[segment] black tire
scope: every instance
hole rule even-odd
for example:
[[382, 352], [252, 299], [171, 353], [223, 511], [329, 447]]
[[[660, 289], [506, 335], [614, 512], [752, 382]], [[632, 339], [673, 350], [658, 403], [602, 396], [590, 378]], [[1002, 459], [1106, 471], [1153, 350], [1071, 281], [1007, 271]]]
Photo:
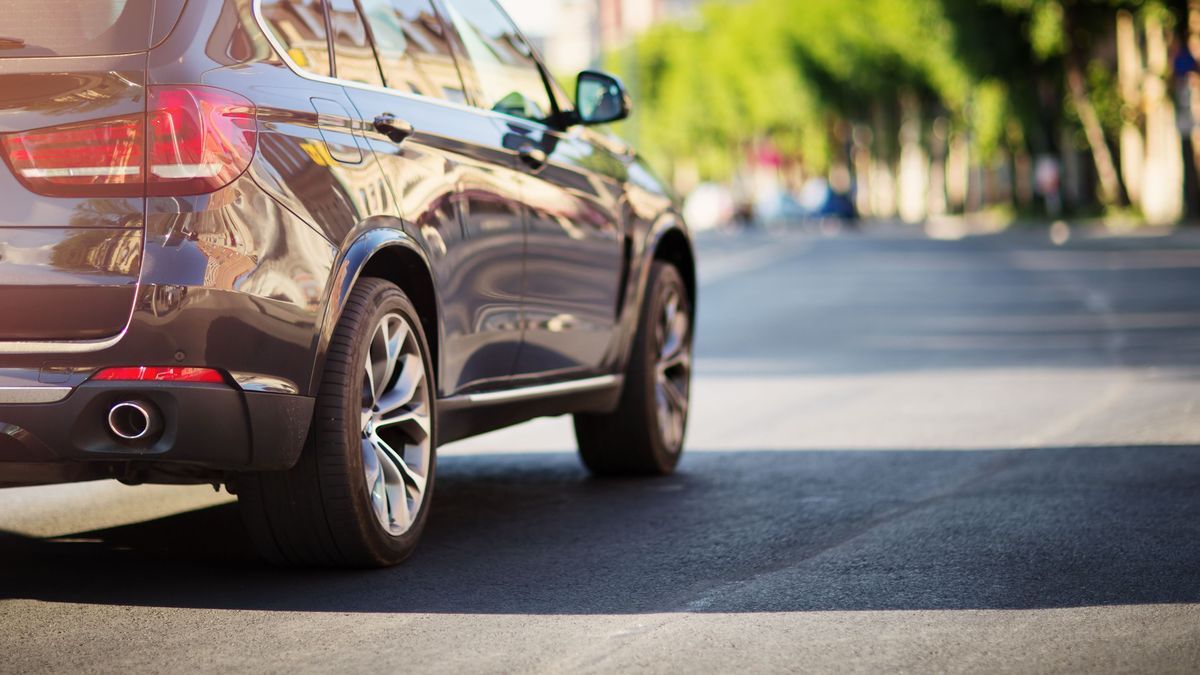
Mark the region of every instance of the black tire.
[[[619, 407], [612, 414], [577, 414], [574, 419], [580, 456], [585, 466], [597, 476], [663, 476], [673, 473], [681, 458], [687, 421], [686, 403], [690, 390], [692, 331], [692, 301], [679, 271], [668, 263], [654, 262], [650, 271], [646, 299], [643, 305]], [[672, 296], [680, 302], [676, 311], [688, 320], [681, 339], [685, 359], [679, 379], [683, 403], [679, 432], [667, 433], [660, 422], [658, 392], [658, 371], [661, 353], [660, 321]]]
[[366, 361], [377, 324], [395, 314], [406, 320], [418, 342], [425, 381], [432, 391], [433, 373], [428, 344], [418, 314], [408, 297], [396, 286], [382, 279], [363, 279], [349, 297], [330, 344], [311, 429], [299, 463], [287, 472], [248, 474], [238, 480], [239, 503], [246, 527], [260, 553], [272, 563], [293, 566], [357, 567], [385, 567], [401, 563], [414, 552], [429, 516], [436, 466], [436, 394], [427, 396], [430, 416], [429, 455], [425, 487], [412, 526], [400, 535], [389, 532], [376, 516], [364, 473], [362, 418]]

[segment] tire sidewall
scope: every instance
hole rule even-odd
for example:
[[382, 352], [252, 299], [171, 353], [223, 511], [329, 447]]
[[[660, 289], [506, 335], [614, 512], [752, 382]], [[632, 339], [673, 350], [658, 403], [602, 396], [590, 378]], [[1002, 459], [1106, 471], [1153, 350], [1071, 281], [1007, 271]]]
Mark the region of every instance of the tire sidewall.
[[[692, 315], [691, 299], [682, 278], [673, 266], [662, 263], [654, 263], [647, 300], [644, 306], [637, 343], [635, 378], [640, 389], [641, 401], [650, 437], [650, 443], [653, 450], [653, 459], [659, 471], [664, 474], [672, 472], [682, 458], [690, 412], [685, 412], [683, 434], [678, 448], [671, 448], [665, 443], [658, 416], [656, 381], [658, 361], [657, 328], [659, 318], [670, 290], [674, 289], [680, 298], [682, 311]], [[694, 326], [689, 322], [686, 344], [690, 352], [694, 339]], [[689, 370], [688, 392], [690, 397], [691, 374]]]
[[368, 544], [372, 556], [386, 564], [399, 563], [412, 553], [420, 539], [428, 519], [436, 481], [437, 449], [437, 398], [430, 350], [423, 326], [412, 303], [397, 286], [383, 282], [371, 294], [370, 311], [364, 314], [365, 322], [353, 327], [355, 335], [351, 364], [357, 364], [352, 376], [347, 378], [347, 387], [339, 392], [344, 419], [350, 421], [359, 420], [364, 373], [361, 364], [365, 363], [375, 328], [385, 315], [394, 313], [402, 316], [416, 336], [419, 343], [429, 396], [431, 433], [431, 450], [426, 489], [415, 521], [408, 531], [400, 535], [393, 535], [380, 524], [371, 507], [371, 498], [366, 485], [361, 447], [363, 434], [356, 424], [346, 423], [343, 435], [343, 450], [356, 518], [362, 527], [361, 539]]

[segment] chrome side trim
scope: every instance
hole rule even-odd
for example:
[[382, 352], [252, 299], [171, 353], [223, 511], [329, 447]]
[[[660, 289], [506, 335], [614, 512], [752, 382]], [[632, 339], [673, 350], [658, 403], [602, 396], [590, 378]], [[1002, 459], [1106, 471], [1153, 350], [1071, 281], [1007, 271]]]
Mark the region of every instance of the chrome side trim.
[[19, 341], [0, 341], [0, 354], [76, 354], [103, 351], [116, 345], [124, 338], [128, 330], [128, 321], [127, 327], [114, 337], [96, 341], [69, 341], [47, 342]]
[[66, 399], [73, 390], [69, 387], [0, 387], [0, 404], [42, 404], [55, 403]]
[[620, 385], [623, 378], [613, 375], [594, 378], [514, 389], [504, 391], [462, 395], [440, 400], [441, 404], [453, 408], [469, 405], [482, 405], [520, 402], [553, 396], [588, 392]]
[[242, 390], [250, 392], [298, 395], [300, 391], [298, 385], [286, 379], [277, 377], [252, 373], [230, 372], [231, 376]]

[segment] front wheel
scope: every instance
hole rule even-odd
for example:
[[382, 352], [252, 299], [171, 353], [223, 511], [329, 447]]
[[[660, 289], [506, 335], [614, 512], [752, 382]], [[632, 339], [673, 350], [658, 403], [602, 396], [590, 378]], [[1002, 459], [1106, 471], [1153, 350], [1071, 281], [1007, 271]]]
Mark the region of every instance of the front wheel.
[[244, 521], [261, 554], [275, 563], [295, 565], [378, 567], [397, 564], [413, 553], [427, 520], [435, 476], [436, 418], [431, 353], [415, 308], [401, 289], [381, 279], [364, 279], [351, 294], [330, 345], [309, 437], [298, 466], [287, 472], [246, 475], [239, 483], [239, 498]]
[[667, 475], [674, 471], [682, 455], [689, 409], [693, 340], [691, 299], [678, 269], [668, 263], [655, 262], [651, 268], [646, 301], [643, 306], [620, 405], [613, 414], [575, 415], [575, 427], [581, 458], [587, 468], [595, 474], [604, 476]]

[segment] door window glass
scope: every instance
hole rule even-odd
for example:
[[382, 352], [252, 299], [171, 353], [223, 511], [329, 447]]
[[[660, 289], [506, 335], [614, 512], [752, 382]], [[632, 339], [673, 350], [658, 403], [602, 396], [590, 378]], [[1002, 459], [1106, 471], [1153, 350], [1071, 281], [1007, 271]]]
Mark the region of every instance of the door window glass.
[[361, 0], [361, 4], [372, 34], [387, 86], [394, 89], [460, 103], [466, 102], [463, 84], [441, 21], [428, 0]]
[[272, 33], [296, 65], [302, 69], [315, 74], [326, 76], [331, 75], [323, 0], [262, 0], [261, 7], [263, 16]]
[[334, 66], [338, 79], [383, 87], [383, 82], [367, 30], [366, 26], [356, 7], [354, 0], [330, 0], [330, 24], [334, 39]]
[[542, 73], [531, 49], [504, 12], [491, 0], [446, 0], [450, 18], [462, 41], [472, 68], [477, 103], [484, 108], [530, 120], [544, 121], [554, 112]]

